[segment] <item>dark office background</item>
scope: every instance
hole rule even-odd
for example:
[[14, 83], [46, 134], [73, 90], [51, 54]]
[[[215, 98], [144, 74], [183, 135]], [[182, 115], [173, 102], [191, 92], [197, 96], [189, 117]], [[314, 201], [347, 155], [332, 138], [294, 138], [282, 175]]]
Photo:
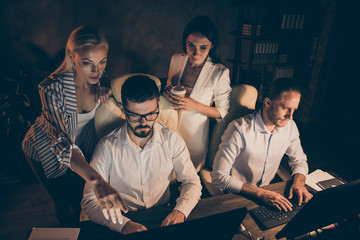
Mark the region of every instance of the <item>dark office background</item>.
[[[130, 72], [143, 72], [166, 78], [171, 54], [182, 51], [181, 39], [184, 27], [189, 20], [198, 15], [208, 15], [218, 27], [220, 38], [219, 52], [224, 64], [232, 71], [232, 64], [225, 59], [234, 58], [235, 38], [228, 33], [237, 28], [238, 11], [234, 0], [173, 0], [121, 0], [117, 1], [65, 0], [50, 1], [46, 0], [2, 0], [0, 4], [1, 82], [1, 136], [0, 176], [29, 181], [35, 181], [25, 161], [21, 148], [21, 141], [28, 128], [27, 122], [32, 123], [40, 111], [40, 103], [36, 85], [57, 67], [63, 59], [66, 41], [72, 30], [81, 25], [93, 25], [102, 30], [107, 37], [110, 45], [107, 73], [110, 78]], [[332, 169], [350, 180], [358, 178], [359, 158], [356, 150], [360, 148], [358, 120], [358, 85], [359, 77], [357, 72], [359, 60], [358, 49], [359, 44], [354, 38], [359, 28], [359, 18], [355, 8], [343, 1], [329, 0], [317, 0], [313, 1], [288, 1], [296, 3], [303, 2], [309, 10], [315, 5], [320, 9], [319, 16], [311, 19], [313, 25], [320, 26], [318, 35], [326, 34], [323, 56], [316, 81], [306, 80], [307, 92], [313, 93], [304, 97], [309, 104], [300, 108], [297, 121], [301, 133], [305, 151], [308, 153], [311, 170], [318, 168]], [[30, 101], [28, 107], [27, 97]]]

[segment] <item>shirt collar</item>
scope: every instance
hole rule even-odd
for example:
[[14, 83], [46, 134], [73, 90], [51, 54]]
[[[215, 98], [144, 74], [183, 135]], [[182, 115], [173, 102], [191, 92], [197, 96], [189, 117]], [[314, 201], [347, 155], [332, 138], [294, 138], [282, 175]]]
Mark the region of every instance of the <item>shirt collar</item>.
[[265, 133], [270, 133], [266, 127], [262, 117], [262, 108], [260, 108], [254, 115], [254, 130], [258, 132]]
[[[266, 127], [262, 117], [262, 112], [263, 108], [262, 108], [256, 112], [254, 117], [255, 127], [254, 125], [254, 130], [259, 132], [271, 134], [274, 134], [278, 132], [282, 131], [282, 129], [286, 126], [282, 127], [275, 127], [274, 131], [272, 132], [269, 131]], [[288, 124], [289, 123], [285, 124], [288, 125]]]
[[[160, 131], [160, 126], [156, 121], [153, 128], [153, 134], [151, 138], [148, 141], [146, 145], [153, 142], [156, 143], [157, 141], [157, 143], [161, 142]], [[128, 134], [128, 125], [129, 124], [125, 123], [122, 128], [123, 128], [120, 134], [120, 138], [123, 143], [123, 146], [132, 145], [130, 144], [131, 140]]]

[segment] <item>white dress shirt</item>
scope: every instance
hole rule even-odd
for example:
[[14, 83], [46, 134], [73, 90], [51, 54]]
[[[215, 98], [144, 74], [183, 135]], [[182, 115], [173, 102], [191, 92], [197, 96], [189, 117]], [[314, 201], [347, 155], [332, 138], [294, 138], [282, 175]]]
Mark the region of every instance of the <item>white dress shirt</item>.
[[[201, 187], [200, 180], [190, 159], [190, 156], [184, 141], [177, 133], [163, 125], [155, 123], [153, 135], [149, 140], [143, 149], [134, 144], [129, 137], [127, 131], [127, 123], [122, 127], [115, 130], [108, 135], [101, 139], [94, 152], [91, 165], [113, 187], [118, 191], [131, 211], [149, 208], [169, 203], [170, 193], [169, 186], [173, 171], [174, 169], [178, 180], [181, 184], [181, 194], [176, 201], [176, 205], [174, 209], [180, 211], [187, 217], [198, 201], [201, 195]], [[103, 215], [97, 200], [90, 185], [86, 183], [82, 204], [83, 212], [87, 215], [89, 219], [99, 224], [105, 225], [111, 229], [120, 232], [125, 224], [129, 219], [123, 216], [123, 224], [113, 224], [110, 220], [106, 220]]]
[[289, 164], [292, 170], [292, 175], [300, 173], [307, 177], [308, 169], [307, 158], [301, 146], [298, 129], [294, 121], [290, 119], [284, 127], [276, 128], [272, 133], [268, 131], [263, 121], [261, 114], [261, 110], [233, 121], [229, 124], [222, 137], [222, 142], [216, 155], [214, 160], [213, 169], [211, 173], [213, 184], [222, 189], [240, 193], [243, 183], [245, 183], [256, 186], [263, 186], [268, 185], [275, 175], [284, 154], [289, 155]]

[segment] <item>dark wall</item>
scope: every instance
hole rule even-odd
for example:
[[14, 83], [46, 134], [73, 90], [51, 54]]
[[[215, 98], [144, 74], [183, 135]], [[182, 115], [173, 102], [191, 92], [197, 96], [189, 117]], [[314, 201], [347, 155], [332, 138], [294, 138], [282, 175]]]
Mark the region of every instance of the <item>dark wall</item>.
[[[16, 133], [5, 136], [5, 130], [1, 132], [1, 140], [8, 144], [1, 144], [1, 152], [6, 152], [2, 157], [0, 167], [7, 165], [14, 174], [21, 175], [15, 167], [24, 159], [20, 146], [23, 137], [28, 127], [21, 121], [33, 121], [40, 111], [40, 104], [36, 86], [44, 78], [54, 71], [63, 59], [66, 41], [72, 30], [81, 25], [93, 25], [102, 30], [108, 38], [110, 47], [107, 71], [110, 77], [132, 72], [143, 72], [166, 78], [171, 54], [182, 51], [182, 33], [187, 21], [198, 15], [208, 15], [214, 22], [218, 29], [220, 37], [220, 45], [218, 49], [224, 64], [232, 71], [232, 65], [225, 60], [234, 58], [235, 38], [228, 33], [237, 27], [238, 12], [233, 0], [121, 0], [117, 1], [107, 0], [0, 0], [0, 38], [1, 48], [0, 67], [1, 77], [7, 76], [20, 86], [19, 91], [29, 96], [31, 102], [30, 107], [23, 111], [24, 119], [20, 119], [18, 124], [11, 124], [10, 133]], [[320, 122], [330, 130], [336, 121], [340, 126], [338, 139], [343, 139], [351, 135], [352, 142], [360, 143], [355, 134], [351, 134], [353, 130], [352, 125], [356, 120], [354, 116], [357, 93], [358, 74], [354, 74], [358, 55], [353, 52], [352, 34], [358, 29], [357, 22], [350, 18], [357, 14], [348, 14], [348, 10], [353, 8], [340, 3], [335, 15], [335, 23], [330, 36], [326, 57], [326, 69], [321, 72], [328, 72], [322, 76], [319, 88], [314, 100], [317, 104], [317, 108], [312, 110], [309, 118], [316, 122]], [[13, 119], [17, 118], [16, 112], [21, 112], [20, 108], [13, 107]], [[2, 90], [7, 88], [8, 83], [1, 78]], [[317, 0], [325, 9], [327, 0]], [[17, 94], [16, 86], [10, 93]], [[323, 141], [323, 137], [319, 135], [319, 141]], [[320, 27], [323, 23], [316, 22]], [[326, 139], [331, 139], [331, 135]]]
[[122, 0], [118, 1], [66, 0], [57, 0], [53, 1], [43, 0], [30, 1], [24, 0], [3, 0], [1, 4], [1, 35], [5, 37], [2, 40], [10, 60], [22, 64], [33, 64], [41, 60], [40, 51], [50, 59], [58, 61], [63, 52], [67, 38], [72, 30], [81, 25], [92, 25], [101, 29], [108, 38], [110, 46], [108, 72], [115, 75], [131, 72], [143, 72], [153, 74], [160, 77], [166, 77], [171, 55], [176, 52], [182, 52], [181, 38], [184, 27], [189, 20], [198, 15], [208, 15], [215, 23], [219, 31], [220, 43], [219, 51], [223, 58], [232, 58], [235, 41], [228, 33], [236, 28], [237, 11], [231, 0], [196, 0], [177, 0], [173, 1], [163, 0]]
[[[0, 178], [2, 173], [19, 178], [25, 178], [30, 172], [23, 155], [21, 148], [21, 142], [28, 128], [25, 122], [32, 123], [40, 112], [41, 105], [36, 85], [58, 67], [64, 58], [64, 50], [67, 39], [72, 30], [81, 25], [94, 25], [103, 31], [108, 39], [110, 47], [107, 70], [110, 78], [123, 74], [133, 72], [140, 72], [152, 74], [159, 77], [166, 77], [168, 70], [171, 55], [177, 52], [182, 52], [182, 35], [185, 25], [194, 17], [198, 15], [207, 15], [213, 20], [218, 29], [220, 38], [219, 52], [223, 60], [233, 58], [235, 39], [227, 33], [236, 29], [237, 9], [233, 4], [233, 0], [102, 0], [0, 0], [0, 30], [1, 56], [0, 60], [1, 84], [0, 95], [9, 94], [10, 98], [1, 98], [1, 105], [5, 102], [10, 104], [6, 111], [1, 110], [0, 122], [1, 144], [0, 150], [3, 154], [1, 158], [0, 171]], [[30, 101], [30, 106], [26, 107], [23, 103], [24, 98], [22, 93], [28, 96]], [[224, 61], [225, 65], [231, 69], [231, 65]], [[5, 116], [1, 115], [6, 112]]]

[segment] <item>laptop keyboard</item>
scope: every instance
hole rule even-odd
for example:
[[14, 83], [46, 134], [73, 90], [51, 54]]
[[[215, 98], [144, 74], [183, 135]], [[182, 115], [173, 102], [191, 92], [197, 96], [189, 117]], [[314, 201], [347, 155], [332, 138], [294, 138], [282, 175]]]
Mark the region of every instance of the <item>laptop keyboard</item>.
[[264, 206], [262, 206], [249, 210], [250, 214], [251, 214], [255, 221], [259, 222], [263, 227], [267, 229], [289, 222], [299, 211], [303, 206], [304, 204], [300, 206], [296, 204], [293, 204], [292, 211], [290, 211], [286, 212], [275, 209], [274, 210]]

